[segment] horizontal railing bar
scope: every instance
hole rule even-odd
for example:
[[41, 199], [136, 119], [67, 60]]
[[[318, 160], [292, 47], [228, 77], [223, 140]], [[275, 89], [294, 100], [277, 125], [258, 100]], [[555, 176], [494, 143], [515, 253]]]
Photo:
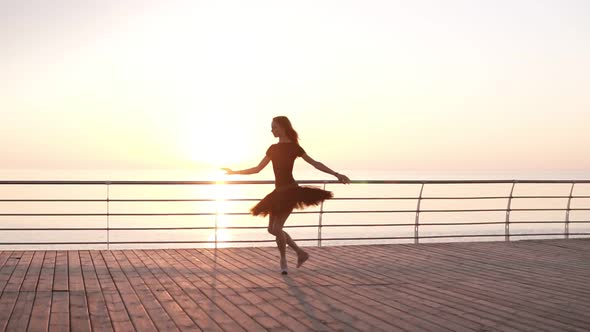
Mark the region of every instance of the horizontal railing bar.
[[[210, 212], [206, 213], [108, 213], [110, 214], [102, 213], [35, 213], [19, 214], [15, 213], [5, 214], [0, 214], [0, 217], [13, 216], [28, 216], [32, 217], [45, 216], [131, 216], [207, 216], [216, 215], [235, 216], [250, 215], [250, 213], [244, 212], [243, 213], [237, 212], [219, 213]], [[388, 213], [415, 213], [417, 210], [328, 210], [322, 212], [326, 214], [330, 213], [334, 214], [353, 214]], [[504, 212], [508, 210], [505, 209], [460, 209], [438, 210], [430, 210], [420, 209], [421, 214], [422, 213], [479, 212]], [[509, 211], [524, 212], [547, 211], [568, 211], [568, 209], [548, 208], [533, 208], [527, 209], [524, 208], [520, 209], [510, 209]], [[291, 214], [317, 214], [317, 211], [298, 211]], [[590, 211], [590, 208], [570, 208], [569, 211]]]
[[[489, 237], [493, 236], [504, 237], [506, 234], [488, 234], [484, 235], [470, 234], [464, 235], [458, 234], [453, 235], [439, 235], [425, 236], [421, 236], [421, 238], [449, 238], [472, 237]], [[511, 233], [511, 237], [518, 236], [531, 236], [529, 237], [536, 236], [563, 236], [563, 233], [525, 233], [521, 234], [515, 233]], [[570, 235], [590, 235], [590, 233], [570, 233]]]
[[93, 227], [89, 228], [70, 228], [64, 227], [62, 228], [57, 227], [53, 228], [0, 228], [0, 231], [106, 231], [109, 229], [105, 228], [97, 228]]
[[[13, 245], [77, 245], [84, 244], [88, 245], [127, 244], [197, 244], [195, 243], [209, 244], [213, 245], [215, 243], [211, 241], [111, 241], [109, 242], [28, 242], [16, 242], [12, 243], [6, 242], [0, 242], [0, 245], [8, 246]], [[505, 234], [465, 234], [463, 235], [443, 235], [421, 236], [421, 239], [434, 238], [439, 238], [492, 237], [503, 237]], [[413, 236], [408, 236], [406, 237], [377, 237], [355, 238], [323, 238], [322, 241], [343, 241], [364, 240], [413, 239]], [[217, 243], [268, 243], [275, 242], [275, 240], [229, 240], [225, 241], [217, 241]], [[537, 234], [531, 233], [525, 234], [511, 234], [511, 236], [523, 237], [546, 236], [563, 236], [563, 233], [539, 233]], [[296, 241], [318, 241], [314, 238], [303, 238], [301, 239], [293, 239]], [[570, 233], [571, 236], [590, 235], [590, 233]]]
[[[189, 240], [185, 241], [111, 241], [107, 244], [131, 245], [150, 244], [210, 244], [212, 245], [216, 242], [210, 241], [198, 241]], [[64, 245], [68, 244], [77, 245], [83, 244], [90, 245], [106, 245], [108, 242], [100, 242], [95, 242], [15, 242], [13, 243], [1, 242], [0, 245]], [[367, 240], [385, 240], [389, 239], [393, 240], [398, 239], [411, 239], [414, 237], [370, 237], [366, 238], [325, 238], [324, 240]], [[223, 241], [220, 240], [216, 243], [267, 243], [274, 242], [277, 240], [229, 240]], [[317, 241], [317, 239], [293, 239], [296, 241]], [[490, 235], [482, 235], [485, 237], [492, 236]]]
[[[434, 238], [450, 238], [473, 237], [504, 237], [504, 234], [467, 234], [463, 235], [442, 235], [424, 236], [420, 236], [421, 239]], [[353, 240], [376, 240], [399, 239], [414, 239], [413, 235], [406, 237], [378, 237], [356, 238], [322, 238], [322, 241], [330, 241]], [[511, 236], [563, 236], [563, 233], [550, 233], [536, 234], [532, 233], [530, 234], [511, 234]], [[570, 235], [590, 235], [590, 233], [570, 233]]]
[[[227, 199], [108, 199], [110, 200], [102, 199], [0, 199], [0, 202], [108, 202], [173, 202], [217, 202], [228, 201]], [[231, 199], [230, 201], [256, 201], [260, 199]]]
[[[47, 213], [13, 214], [0, 214], [0, 217], [13, 216], [18, 216], [41, 217], [46, 216], [50, 217], [57, 216], [102, 216], [169, 216], [212, 216], [216, 215], [225, 216], [248, 216], [252, 214], [245, 212], [238, 212], [224, 213], [206, 212], [204, 213], [98, 213], [94, 214], [90, 213], [73, 213], [69, 214], [65, 213]], [[290, 214], [316, 214], [319, 212], [313, 211], [295, 211]]]
[[[187, 241], [119, 241], [99, 242], [30, 242], [8, 243], [0, 243], [0, 245], [53, 245], [76, 244], [112, 244], [110, 245], [117, 244], [194, 244], [198, 243], [205, 244], [210, 244], [212, 245], [216, 242], [211, 241], [185, 240]], [[218, 240], [217, 243], [255, 243], [270, 242], [274, 242], [277, 240], [228, 240], [226, 241]], [[302, 241], [313, 241], [316, 239], [296, 239]]]
[[[215, 226], [211, 226], [207, 227], [121, 227], [99, 228], [60, 227], [48, 228], [0, 228], [0, 231], [65, 231], [63, 230], [72, 231], [130, 231], [143, 230], [141, 231], [160, 230], [214, 230]], [[330, 225], [327, 227], [363, 226], [405, 226], [410, 224], [370, 224], [348, 225]], [[218, 229], [267, 229], [267, 226], [229, 226], [227, 227], [218, 227]], [[314, 228], [319, 227], [318, 225], [286, 225], [282, 228]]]
[[[338, 211], [334, 210], [327, 210], [322, 213], [361, 213], [365, 214], [372, 213], [414, 213], [418, 211], [414, 210], [349, 210], [342, 210]], [[434, 210], [420, 209], [420, 214], [425, 212], [429, 213], [448, 212], [503, 212], [507, 211], [505, 208], [503, 209], [460, 209], [438, 210]], [[568, 211], [565, 208], [561, 209], [552, 209], [548, 208], [546, 209], [536, 208], [526, 209], [510, 209], [510, 211], [524, 212], [529, 211]], [[590, 208], [571, 208], [570, 211], [590, 211]], [[316, 212], [309, 212], [312, 213], [318, 213]]]
[[[420, 225], [423, 226], [452, 225], [479, 225], [502, 224], [506, 223], [502, 221], [500, 222], [441, 222], [421, 222]], [[345, 227], [382, 226], [414, 226], [416, 223], [395, 223], [393, 224], [323, 224], [322, 227]], [[541, 224], [546, 223], [550, 224], [555, 223], [563, 224], [565, 221], [512, 221], [511, 224]], [[590, 223], [590, 220], [586, 221], [577, 221], [577, 223]], [[576, 222], [570, 221], [571, 224]]]
[[[510, 197], [504, 196], [464, 196], [460, 197], [423, 197], [419, 199], [431, 200], [441, 200], [462, 199], [466, 200], [487, 199], [507, 199]], [[420, 197], [335, 197], [331, 200], [416, 200]], [[569, 198], [569, 196], [557, 196], [554, 198]], [[539, 196], [539, 198], [544, 198], [547, 196]]]
[[[563, 224], [564, 222], [563, 220], [559, 221], [560, 220], [550, 221], [515, 221], [511, 220], [510, 224], [534, 224], [553, 223], [558, 223]], [[581, 221], [578, 223], [590, 223], [590, 221]], [[571, 220], [570, 223], [573, 223]]]
[[[329, 210], [327, 211], [323, 211], [323, 213], [340, 214], [359, 214], [380, 213], [416, 213], [418, 210], [339, 210], [341, 211], [335, 210]], [[437, 212], [437, 210], [426, 210], [420, 209], [420, 213], [425, 212]], [[442, 210], [439, 212], [459, 212], [457, 211], [446, 210], [442, 211]], [[479, 212], [489, 212], [492, 210], [481, 210]], [[504, 209], [499, 211], [505, 211]], [[468, 212], [467, 210], [463, 212]]]
[[[215, 226], [208, 226], [206, 227], [134, 227], [88, 228], [69, 228], [65, 227], [47, 228], [0, 228], [0, 231], [108, 231], [149, 231], [172, 230], [214, 230]], [[414, 226], [414, 223], [388, 223], [386, 224], [325, 224], [321, 227], [385, 227], [408, 226]], [[433, 222], [429, 223], [421, 223], [421, 226], [453, 226], [468, 225], [472, 226], [485, 225], [504, 224], [504, 222]], [[511, 224], [563, 224], [563, 221], [512, 221]], [[218, 227], [218, 229], [267, 229], [267, 226], [228, 226], [226, 227]], [[285, 225], [284, 228], [316, 228], [320, 226], [311, 224], [312, 225]], [[570, 223], [590, 223], [590, 219], [585, 221], [570, 221]]]
[[106, 245], [109, 243], [107, 242], [102, 241], [92, 242], [85, 242], [81, 241], [83, 242], [12, 242], [14, 243], [8, 242], [0, 242], [0, 245], [53, 245]]
[[[15, 243], [0, 242], [0, 245], [79, 245], [84, 244], [88, 245], [127, 244], [177, 244], [181, 243], [188, 244], [195, 244], [199, 243], [204, 244], [210, 244], [212, 245], [216, 242], [212, 241], [198, 241], [193, 241], [124, 241], [96, 242], [13, 242]], [[270, 242], [274, 242], [277, 240], [236, 240], [224, 241], [218, 240], [217, 243], [253, 243]], [[311, 239], [297, 239], [303, 241], [314, 241]]]
[[262, 198], [235, 198], [231, 199], [221, 198], [219, 199], [110, 199], [109, 202], [216, 202], [237, 201], [258, 201]]
[[[449, 199], [467, 200], [468, 199], [507, 199], [511, 198], [510, 196], [464, 196], [450, 197], [452, 196], [446, 197], [441, 196], [437, 197], [423, 197], [422, 199], [440, 200]], [[526, 196], [513, 196], [512, 195], [512, 199], [566, 199], [570, 197], [567, 195], [559, 195], [545, 196], [541, 195], [537, 196], [532, 196], [528, 195]], [[579, 198], [590, 198], [590, 196], [572, 196], [572, 199]], [[418, 198], [413, 198], [416, 199]]]
[[[223, 202], [246, 201], [258, 201], [262, 198], [224, 198], [222, 199], [109, 199], [108, 202]], [[0, 202], [107, 202], [107, 199], [0, 199]], [[511, 197], [505, 196], [460, 196], [456, 197], [423, 197], [422, 200], [481, 200], [504, 199], [508, 199]], [[335, 201], [342, 200], [353, 200], [357, 201], [374, 200], [417, 200], [419, 197], [336, 197], [331, 199]], [[511, 199], [569, 199], [569, 196], [515, 196]], [[572, 196], [571, 199], [588, 199], [590, 196]]]
[[[566, 198], [568, 199], [571, 197], [568, 195], [563, 195], [565, 196], [558, 195], [554, 195], [556, 196], [514, 196], [511, 198], [516, 199], [562, 199]], [[573, 199], [580, 198], [590, 198], [590, 196], [572, 196], [571, 198]]]
[[[218, 215], [213, 212], [211, 213], [112, 213], [108, 214], [104, 213], [98, 214], [68, 214], [64, 213], [62, 214], [58, 213], [46, 214], [39, 213], [19, 214], [0, 214], [0, 217], [15, 217], [19, 216], [36, 217], [41, 217], [45, 216], [49, 217], [60, 216], [66, 217], [79, 216], [111, 216], [109, 217], [118, 216], [205, 216]], [[325, 211], [322, 213], [331, 213], [335, 214], [344, 213], [348, 214], [353, 213], [357, 214], [378, 213], [410, 213], [417, 212], [414, 210], [364, 210], [362, 211]], [[459, 212], [460, 210], [421, 210], [421, 212]], [[219, 215], [233, 216], [250, 215], [249, 213], [224, 213]], [[507, 210], [462, 210], [464, 212], [480, 212], [503, 211]], [[319, 212], [307, 211], [303, 211], [299, 212], [294, 212], [291, 214], [313, 214]]]
[[[188, 241], [141, 241], [137, 242], [131, 241], [111, 241], [110, 244], [147, 244], [176, 243], [182, 243], [186, 244], [195, 243], [201, 243], [214, 244], [216, 241], [192, 241], [186, 240]], [[266, 242], [268, 243], [272, 242], [273, 243], [277, 241], [273, 239], [271, 240], [225, 240], [223, 241], [218, 239], [217, 243], [262, 243]], [[315, 241], [318, 239], [296, 239], [299, 241]]]
[[58, 213], [52, 214], [46, 214], [38, 213], [34, 214], [33, 213], [29, 214], [0, 214], [0, 217], [6, 217], [11, 216], [9, 217], [22, 216], [34, 217], [45, 216], [49, 217], [56, 216], [103, 216], [107, 216], [107, 214], [105, 213], [89, 214], [91, 213], [85, 214], [65, 214], [67, 213], [59, 214]]
[[[509, 196], [432, 196], [430, 197], [426, 196], [419, 199], [427, 200], [480, 200], [503, 199], [509, 199]], [[336, 197], [331, 200], [416, 200], [420, 197]], [[530, 196], [513, 196], [512, 199], [567, 199], [571, 198], [567, 195], [537, 196]], [[579, 198], [590, 198], [590, 196], [572, 196], [572, 199]]]
[[[222, 202], [245, 201], [259, 201], [262, 197], [260, 198], [232, 198], [210, 199], [109, 199], [108, 202]], [[107, 202], [107, 199], [0, 199], [0, 202]], [[418, 199], [411, 197], [350, 197], [346, 198], [336, 197], [331, 200], [407, 200], [413, 200]]]
[[[244, 184], [274, 184], [273, 180], [242, 181], [179, 181], [119, 181], [103, 180], [99, 181], [75, 180], [0, 180], [0, 185], [221, 185]], [[561, 184], [582, 183], [580, 184], [590, 183], [590, 180], [352, 180], [351, 184], [506, 184], [510, 183], [531, 184]], [[304, 184], [337, 184], [341, 182], [335, 180], [301, 180], [297, 183]]]
[[[214, 225], [209, 227], [121, 227], [99, 228], [69, 228], [65, 227], [45, 228], [0, 228], [0, 231], [108, 231], [106, 230], [115, 231], [137, 231], [139, 230], [144, 231], [179, 230], [215, 230]], [[218, 227], [218, 229], [267, 229], [267, 226], [237, 226], [235, 227]], [[319, 227], [316, 225], [287, 225], [282, 228], [294, 228], [315, 227]]]
[[108, 200], [104, 199], [0, 199], [0, 202], [105, 202]]

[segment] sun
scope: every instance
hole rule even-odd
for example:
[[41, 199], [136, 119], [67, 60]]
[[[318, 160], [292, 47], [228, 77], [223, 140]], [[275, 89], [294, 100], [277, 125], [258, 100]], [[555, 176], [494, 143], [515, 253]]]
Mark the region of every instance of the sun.
[[223, 167], [235, 159], [235, 154], [240, 152], [233, 150], [235, 150], [228, 138], [222, 136], [206, 135], [208, 139], [202, 137], [191, 144], [193, 148], [191, 152], [191, 156], [193, 160], [207, 163], [215, 167]]
[[204, 119], [195, 116], [191, 116], [187, 122], [181, 126], [176, 134], [184, 158], [201, 165], [207, 165], [213, 168], [228, 167], [234, 167], [239, 163], [243, 163], [252, 159], [252, 149], [248, 140], [240, 139], [243, 129], [238, 127], [239, 123], [237, 122], [232, 123], [211, 117]]

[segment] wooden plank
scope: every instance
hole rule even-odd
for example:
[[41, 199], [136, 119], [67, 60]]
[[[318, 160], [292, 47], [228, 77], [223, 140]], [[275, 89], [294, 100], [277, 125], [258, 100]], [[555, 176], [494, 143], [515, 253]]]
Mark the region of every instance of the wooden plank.
[[56, 252], [53, 288], [54, 291], [69, 291], [68, 264], [68, 259], [66, 251], [61, 250]]
[[39, 279], [37, 287], [37, 291], [46, 291], [51, 292], [53, 289], [54, 272], [56, 252], [54, 251], [46, 251], [44, 256], [43, 265], [41, 270]]
[[84, 289], [88, 292], [100, 292], [101, 288], [92, 258], [89, 251], [83, 250], [85, 251], [79, 251], [78, 254], [80, 261], [81, 269], [83, 280], [84, 286], [83, 284]]
[[68, 263], [68, 289], [72, 291], [85, 291], [84, 280], [82, 275], [82, 271], [80, 257], [78, 251], [72, 251], [67, 251]]
[[49, 331], [54, 332], [69, 331], [70, 329], [69, 297], [69, 294], [66, 292], [53, 292], [49, 324]]
[[0, 269], [2, 269], [3, 268], [5, 263], [7, 262], [9, 258], [12, 254], [14, 252], [10, 251], [0, 251]]
[[37, 291], [32, 309], [30, 321], [27, 330], [30, 331], [48, 331], [49, 326], [50, 314], [52, 303], [52, 292], [48, 291]]
[[[116, 288], [100, 252], [98, 251], [94, 251], [90, 252], [82, 252], [81, 257], [85, 262], [88, 254], [92, 260], [93, 265], [96, 269], [92, 272], [96, 273], [100, 288], [101, 293], [104, 298], [105, 304], [114, 330], [121, 331], [131, 331], [135, 330], [120, 294]], [[84, 271], [86, 279], [86, 273], [89, 269], [88, 267]], [[91, 289], [87, 285], [86, 289]]]
[[22, 285], [21, 291], [30, 291], [34, 292], [36, 290], [38, 283], [43, 263], [45, 254], [45, 252], [41, 251], [35, 251], [34, 255]]
[[69, 294], [69, 301], [70, 323], [71, 329], [75, 331], [91, 331], [90, 316], [88, 309], [86, 293], [85, 291], [74, 291], [72, 290], [68, 292]]

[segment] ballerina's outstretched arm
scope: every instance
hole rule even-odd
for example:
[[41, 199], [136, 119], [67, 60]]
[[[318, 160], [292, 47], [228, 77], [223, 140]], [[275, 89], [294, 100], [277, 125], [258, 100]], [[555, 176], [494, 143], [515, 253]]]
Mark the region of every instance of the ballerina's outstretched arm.
[[243, 175], [259, 173], [260, 171], [266, 167], [271, 160], [268, 156], [265, 156], [257, 166], [251, 168], [240, 170], [235, 171], [230, 169], [231, 168], [222, 168], [222, 170], [226, 171], [226, 174], [230, 175], [235, 174], [239, 174]]
[[345, 175], [339, 173], [332, 170], [321, 162], [315, 160], [305, 153], [301, 156], [306, 162], [307, 162], [319, 170], [332, 175], [336, 177], [341, 183], [348, 184], [350, 183], [350, 179]]

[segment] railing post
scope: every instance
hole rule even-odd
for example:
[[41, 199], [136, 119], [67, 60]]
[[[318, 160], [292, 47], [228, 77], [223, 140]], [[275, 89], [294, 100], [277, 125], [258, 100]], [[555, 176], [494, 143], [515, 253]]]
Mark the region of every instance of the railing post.
[[575, 182], [572, 182], [572, 183], [568, 199], [565, 221], [565, 227], [564, 231], [565, 239], [569, 239], [569, 225], [570, 217], [571, 201], [573, 197], [573, 192], [575, 184]]
[[214, 248], [217, 249], [218, 247], [218, 227], [219, 209], [219, 200], [216, 200], [216, 207], [215, 220], [214, 239]]
[[105, 182], [106, 186], [106, 212], [107, 238], [107, 250], [110, 250], [110, 181], [106, 181], [108, 182]]
[[505, 224], [505, 241], [510, 241], [510, 216], [511, 206], [513, 195], [514, 190], [516, 182], [515, 180], [512, 184], [507, 206]]
[[[324, 203], [323, 200], [320, 204], [320, 208], [318, 224], [318, 247], [321, 247], [322, 243], [322, 226], [323, 208]], [[323, 190], [327, 189], [326, 188], [326, 184], [324, 181], [323, 186]]]
[[419, 224], [420, 208], [422, 197], [424, 187], [425, 183], [422, 183], [417, 203], [414, 232], [414, 243], [417, 244], [419, 243]]

